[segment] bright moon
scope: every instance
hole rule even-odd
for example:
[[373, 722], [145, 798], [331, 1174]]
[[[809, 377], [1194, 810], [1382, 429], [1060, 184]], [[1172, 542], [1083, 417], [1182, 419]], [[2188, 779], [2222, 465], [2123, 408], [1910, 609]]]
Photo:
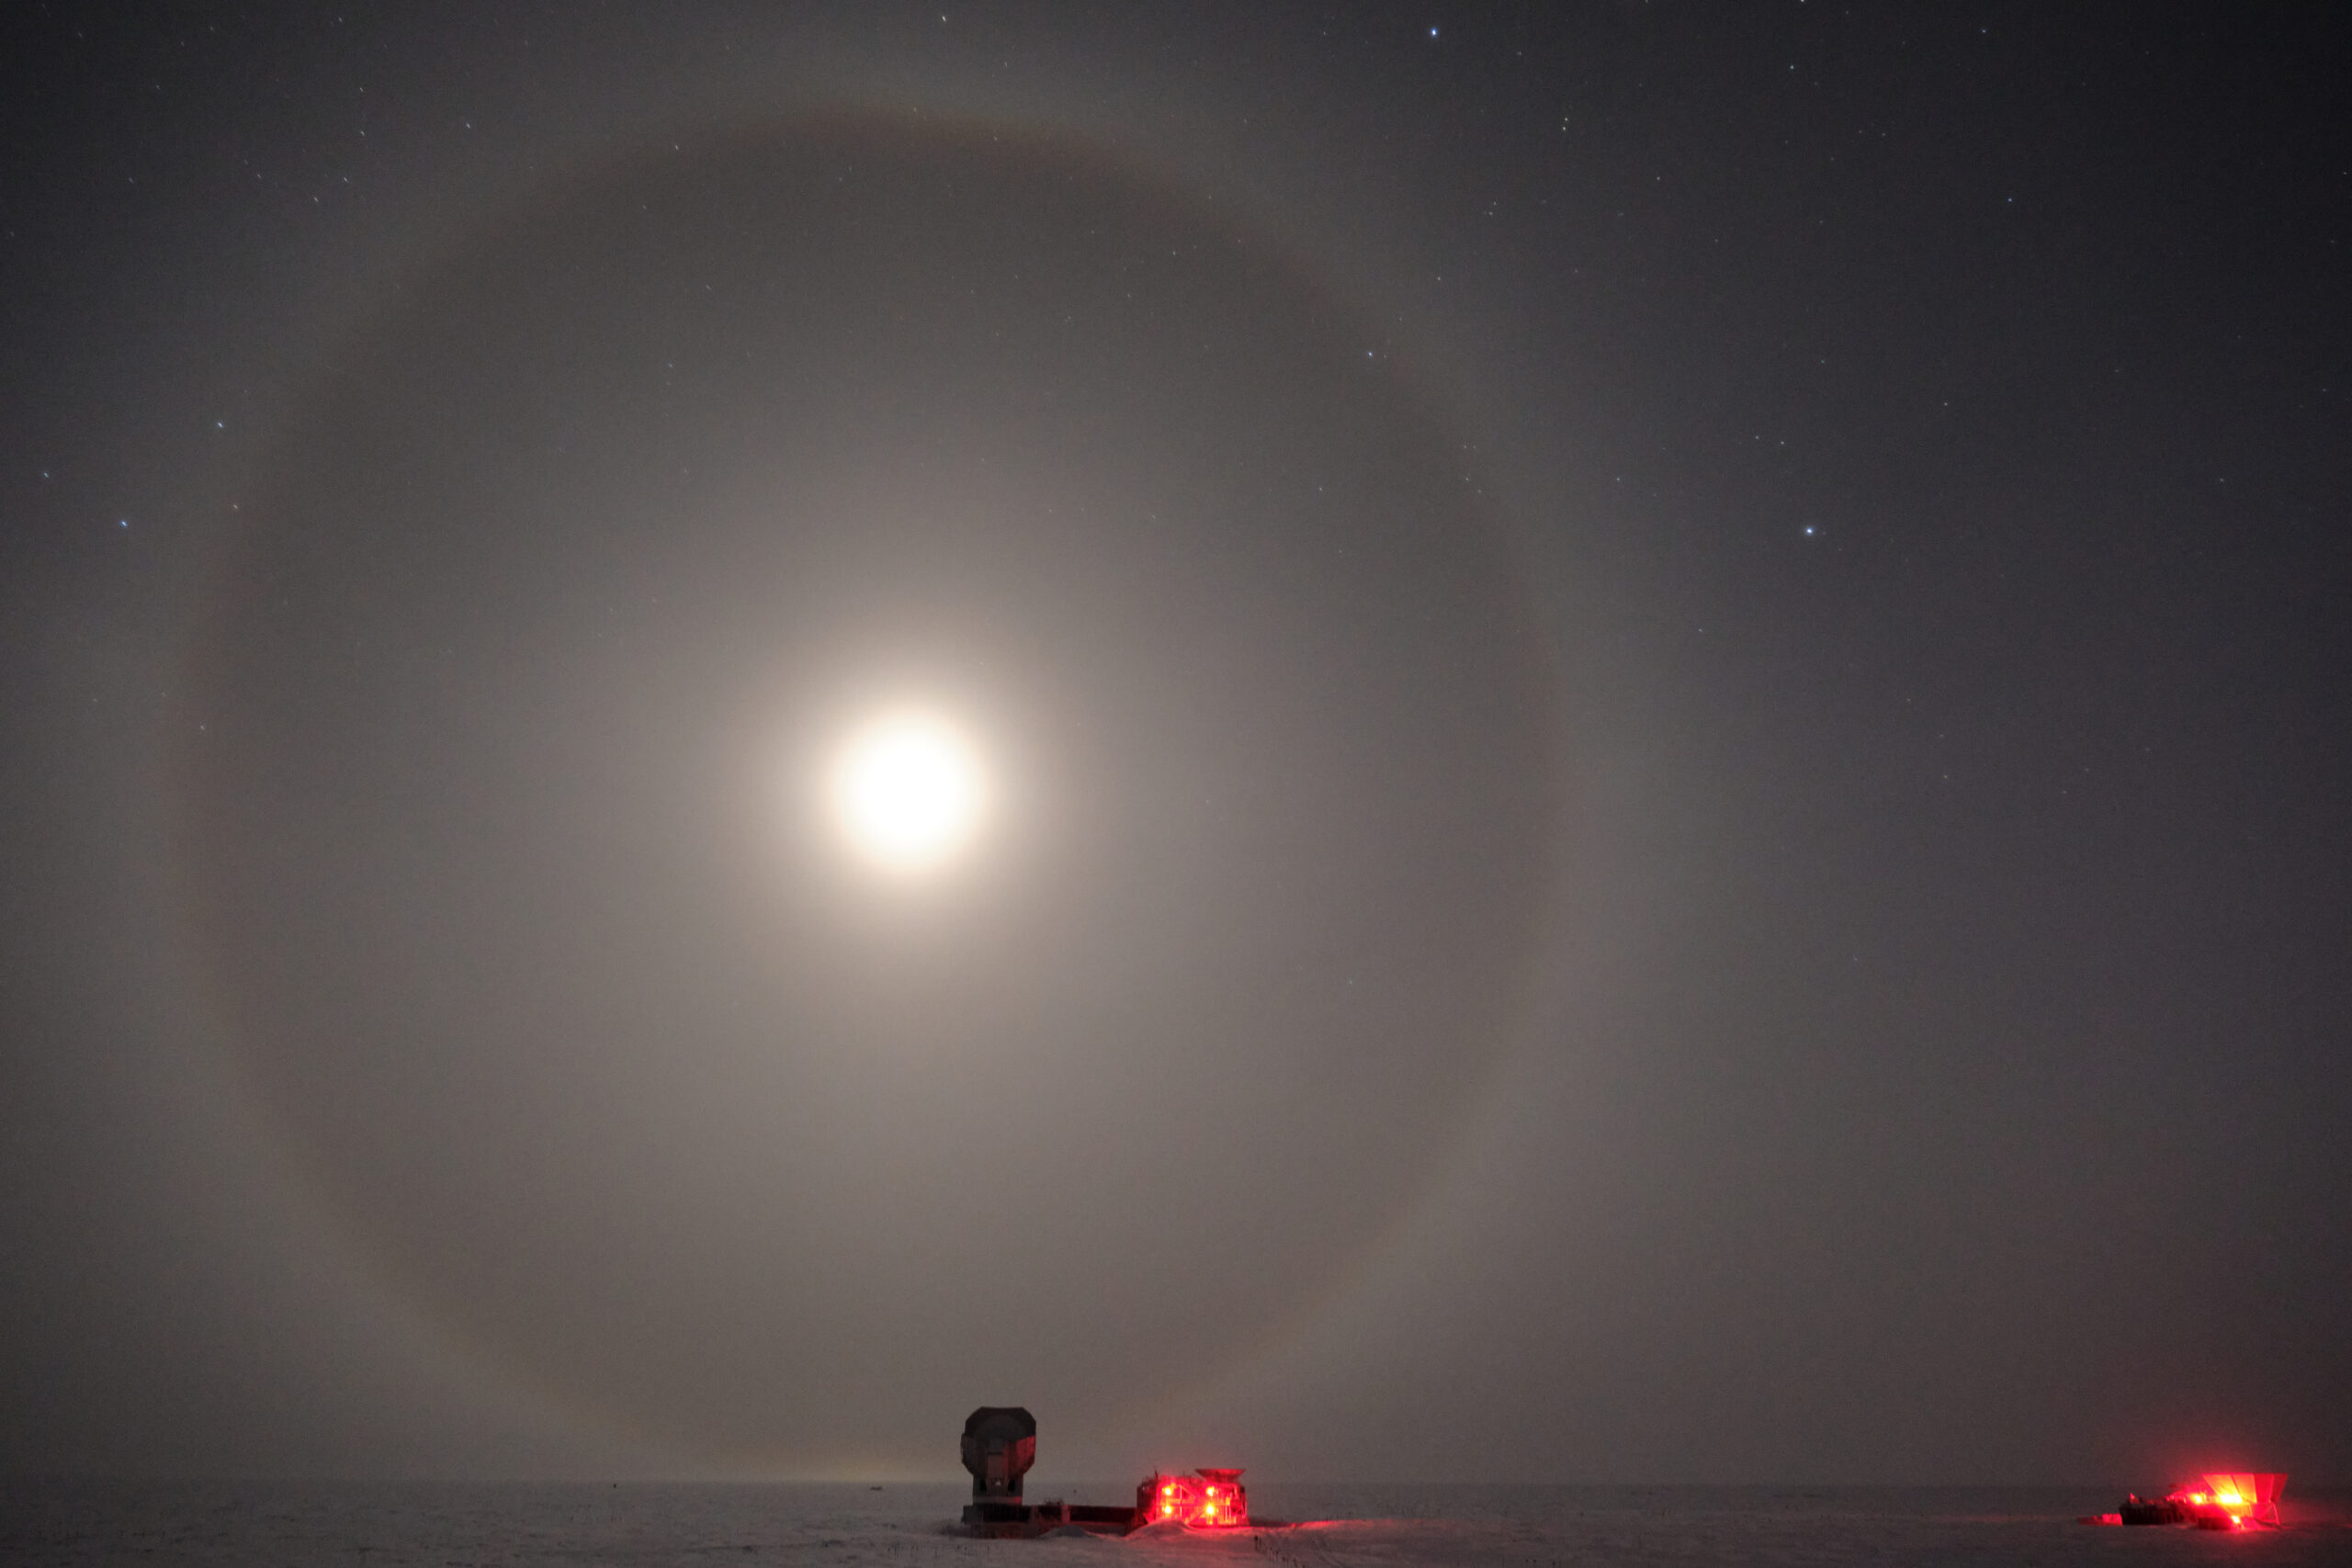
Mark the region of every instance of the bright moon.
[[987, 802], [983, 771], [977, 751], [956, 728], [928, 714], [902, 713], [877, 718], [854, 734], [837, 755], [830, 778], [830, 796], [835, 818], [854, 847], [883, 869], [902, 874], [929, 871], [948, 862], [970, 841], [979, 826]]

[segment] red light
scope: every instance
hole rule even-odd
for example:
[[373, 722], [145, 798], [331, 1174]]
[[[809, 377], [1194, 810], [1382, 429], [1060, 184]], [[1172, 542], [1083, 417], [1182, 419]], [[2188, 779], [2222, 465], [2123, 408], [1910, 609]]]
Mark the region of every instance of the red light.
[[1158, 1520], [1173, 1520], [1189, 1528], [1238, 1528], [1247, 1525], [1246, 1490], [1237, 1483], [1240, 1471], [1204, 1469], [1191, 1477], [1154, 1473], [1137, 1488], [1138, 1510]]
[[2241, 1529], [2278, 1526], [2278, 1498], [2286, 1480], [2285, 1474], [2271, 1472], [2213, 1472], [2177, 1484], [2164, 1501], [2192, 1513], [2194, 1522], [2210, 1529]]

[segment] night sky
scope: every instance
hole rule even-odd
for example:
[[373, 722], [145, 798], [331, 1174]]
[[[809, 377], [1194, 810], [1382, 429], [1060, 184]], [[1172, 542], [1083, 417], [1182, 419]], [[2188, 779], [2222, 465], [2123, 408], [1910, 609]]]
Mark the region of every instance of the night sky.
[[[2352, 1481], [2352, 28], [2326, 6], [796, 5], [17, 6], [0, 43], [0, 1471], [175, 1474], [945, 1477], [972, 1405], [1029, 1404], [1046, 1475], [1109, 1476], [1205, 1454], [1265, 1479], [2145, 1483], [2224, 1466]], [[909, 712], [951, 728], [978, 770], [970, 836], [910, 871], [844, 835], [828, 785], [861, 725]]]

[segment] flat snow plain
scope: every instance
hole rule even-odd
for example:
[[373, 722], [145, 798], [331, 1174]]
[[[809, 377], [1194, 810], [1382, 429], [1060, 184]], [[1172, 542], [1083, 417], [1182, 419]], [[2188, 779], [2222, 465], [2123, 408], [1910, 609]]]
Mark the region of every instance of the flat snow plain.
[[[887, 1564], [906, 1568], [1214, 1568], [1246, 1563], [1306, 1568], [1448, 1568], [1463, 1565], [1967, 1564], [2289, 1565], [2352, 1563], [2352, 1498], [2288, 1494], [2288, 1530], [2232, 1538], [2187, 1530], [2101, 1529], [2075, 1524], [2076, 1516], [2115, 1506], [2120, 1489], [1775, 1488], [1252, 1484], [1254, 1514], [1312, 1522], [1280, 1529], [1025, 1541], [975, 1541], [951, 1530], [966, 1489], [942, 1485], [532, 1484], [0, 1481], [0, 1562], [11, 1564], [353, 1564], [368, 1568], [794, 1563]], [[1131, 1496], [1133, 1482], [1032, 1485], [1031, 1497], [1107, 1503]]]

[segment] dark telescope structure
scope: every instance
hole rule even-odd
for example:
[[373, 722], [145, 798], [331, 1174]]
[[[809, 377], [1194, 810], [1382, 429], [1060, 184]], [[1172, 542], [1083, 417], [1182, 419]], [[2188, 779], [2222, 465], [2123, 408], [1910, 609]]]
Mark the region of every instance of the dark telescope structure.
[[[982, 1407], [974, 1410], [965, 1423], [961, 1444], [962, 1463], [973, 1478], [973, 1505], [1019, 1505], [1023, 1495], [1023, 1477], [1034, 1463], [1036, 1440], [1036, 1419], [1023, 1407]], [[967, 1509], [967, 1522], [973, 1510]]]

